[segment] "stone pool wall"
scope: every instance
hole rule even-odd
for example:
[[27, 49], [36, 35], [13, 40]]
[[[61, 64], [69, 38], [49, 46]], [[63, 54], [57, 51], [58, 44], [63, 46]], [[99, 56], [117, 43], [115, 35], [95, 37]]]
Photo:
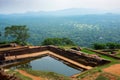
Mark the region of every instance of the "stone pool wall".
[[85, 54], [81, 52], [74, 50], [67, 50], [59, 48], [55, 46], [39, 46], [37, 47], [30, 48], [28, 47], [24, 47], [17, 49], [9, 50], [5, 51], [1, 51], [0, 54], [0, 62], [1, 64], [5, 62], [5, 57], [12, 56], [16, 56], [20, 55], [29, 54], [33, 53], [40, 52], [48, 50], [57, 54], [68, 58], [74, 61], [78, 62], [87, 66], [94, 66], [92, 67], [105, 64], [111, 62], [107, 60], [105, 60], [97, 56], [93, 56]]

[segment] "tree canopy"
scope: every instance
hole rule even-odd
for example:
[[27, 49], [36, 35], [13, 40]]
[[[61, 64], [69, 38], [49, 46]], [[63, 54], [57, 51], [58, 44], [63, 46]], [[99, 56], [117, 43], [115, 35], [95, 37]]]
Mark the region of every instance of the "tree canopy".
[[22, 44], [26, 42], [26, 41], [29, 37], [29, 32], [28, 34], [29, 29], [24, 25], [20, 26], [22, 25], [11, 25], [13, 26], [9, 26], [5, 28], [5, 36], [8, 37], [9, 36], [13, 38], [15, 42], [17, 42]]
[[42, 43], [42, 45], [58, 45], [56, 46], [63, 45], [75, 45], [75, 43], [69, 39], [67, 38], [49, 38], [45, 39]]
[[1, 37], [2, 35], [0, 31], [0, 33], [0, 43], [1, 41]]
[[94, 49], [105, 49], [106, 48], [106, 44], [98, 43], [94, 43], [93, 46]]
[[0, 36], [1, 38], [2, 34], [0, 31]]
[[105, 44], [101, 43], [94, 43], [93, 46], [94, 49], [120, 49], [120, 44], [118, 43], [111, 42], [107, 43], [103, 43]]

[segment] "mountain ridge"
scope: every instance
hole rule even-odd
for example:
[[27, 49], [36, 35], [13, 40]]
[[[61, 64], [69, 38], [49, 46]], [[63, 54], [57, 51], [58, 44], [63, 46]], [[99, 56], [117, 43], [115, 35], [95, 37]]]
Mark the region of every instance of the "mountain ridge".
[[1, 16], [6, 15], [6, 16], [10, 15], [14, 16], [12, 15], [17, 16], [66, 16], [79, 15], [85, 15], [98, 14], [98, 15], [103, 14], [108, 14], [106, 13], [115, 14], [120, 14], [120, 11], [118, 10], [119, 11], [115, 10], [107, 10], [109, 11], [101, 10], [94, 9], [84, 8], [71, 8], [67, 9], [53, 11], [41, 11], [33, 12], [31, 11], [23, 13], [19, 13], [7, 14], [0, 14]]

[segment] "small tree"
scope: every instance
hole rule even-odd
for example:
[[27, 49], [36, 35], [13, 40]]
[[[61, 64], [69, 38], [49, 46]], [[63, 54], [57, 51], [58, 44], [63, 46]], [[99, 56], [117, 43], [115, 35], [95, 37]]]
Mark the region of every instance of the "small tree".
[[1, 38], [2, 34], [0, 31], [0, 41], [1, 43]]
[[62, 44], [64, 41], [64, 45], [75, 45], [75, 43], [71, 40], [68, 38], [62, 38]]
[[115, 49], [120, 46], [119, 45], [119, 44], [111, 42], [110, 43], [106, 43], [107, 47], [110, 49]]
[[0, 31], [0, 36], [1, 38], [2, 34]]
[[10, 36], [15, 39], [15, 42], [22, 44], [24, 44], [29, 37], [29, 35], [28, 30], [29, 30], [25, 25], [21, 26], [15, 25], [11, 25], [13, 26], [9, 26], [5, 28], [5, 36], [7, 36], [5, 37]]
[[45, 39], [42, 43], [42, 45], [58, 45], [56, 46], [63, 45], [75, 45], [74, 42], [67, 38], [49, 38]]
[[116, 44], [116, 48], [119, 49], [120, 49], [120, 44], [118, 44], [120, 43]]
[[105, 49], [106, 47], [106, 45], [105, 44], [95, 43], [93, 45], [94, 50], [95, 49]]

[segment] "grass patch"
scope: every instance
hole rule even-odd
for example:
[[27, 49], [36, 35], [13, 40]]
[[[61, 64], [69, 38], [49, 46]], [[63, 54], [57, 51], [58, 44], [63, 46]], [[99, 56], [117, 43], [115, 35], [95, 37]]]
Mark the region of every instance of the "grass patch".
[[118, 57], [120, 57], [120, 53], [119, 53], [115, 55]]
[[85, 77], [89, 75], [95, 74], [97, 72], [101, 72], [99, 73], [103, 72], [102, 69], [110, 66], [115, 64], [120, 63], [119, 61], [111, 61], [113, 62], [100, 66], [94, 67], [93, 69], [82, 72], [77, 78], [79, 79], [80, 77], [80, 79]]
[[[120, 76], [118, 76], [116, 75], [104, 72], [102, 70], [96, 67], [96, 68], [86, 71], [82, 73], [77, 77], [78, 80], [80, 80], [84, 78], [87, 80], [87, 78], [92, 78], [90, 80], [111, 80], [112, 77], [112, 80], [120, 80]], [[97, 76], [96, 74], [98, 74]], [[93, 77], [93, 78], [92, 77]], [[89, 79], [88, 80], [89, 80]]]
[[104, 72], [103, 72], [95, 79], [98, 80], [112, 80], [110, 79], [115, 80], [119, 80], [120, 78], [120, 76], [115, 75], [110, 73]]
[[13, 70], [10, 70], [6, 72], [9, 74], [13, 74], [13, 72], [16, 76], [17, 77], [21, 79], [22, 80], [32, 80], [32, 79], [23, 75], [18, 72]]
[[118, 50], [116, 55], [114, 56], [120, 57], [120, 50]]
[[98, 78], [94, 80], [111, 80], [107, 78], [107, 77], [100, 75], [97, 77]]
[[[98, 72], [101, 73], [103, 73], [102, 69], [110, 66], [115, 64], [120, 63], [119, 61], [115, 62], [112, 62], [108, 64], [101, 66], [94, 67], [93, 69], [85, 71], [86, 72], [82, 72], [79, 76], [76, 77], [79, 79], [81, 79], [87, 76], [92, 75], [93, 75]], [[120, 77], [117, 77], [117, 80], [120, 80]], [[100, 79], [103, 80], [105, 79]], [[104, 74], [106, 74], [105, 72]], [[113, 75], [112, 73], [111, 75]], [[115, 75], [114, 74], [114, 76], [115, 76]]]
[[30, 69], [21, 69], [32, 75], [37, 76], [38, 76], [49, 79], [50, 80], [72, 80], [68, 77], [60, 74], [58, 74], [54, 72], [40, 71], [38, 71]]
[[59, 48], [64, 49], [70, 49], [74, 47], [78, 48], [77, 47], [77, 46], [68, 45], [66, 46], [58, 46]]
[[102, 58], [103, 58], [107, 60], [114, 61], [115, 61], [117, 60], [113, 58], [108, 56], [96, 53], [86, 49], [87, 48], [83, 48], [81, 51], [86, 53], [87, 54], [96, 54]]
[[93, 68], [93, 69], [82, 72], [79, 76], [76, 77], [79, 79], [81, 79], [89, 75], [95, 74], [97, 72], [103, 72], [101, 70], [97, 68]]
[[[116, 61], [117, 60], [113, 58], [108, 56], [98, 54], [99, 56], [105, 59], [112, 61]], [[97, 53], [96, 52], [96, 54], [97, 54]]]
[[18, 72], [17, 71], [16, 76], [23, 80], [32, 80], [32, 79], [23, 75]]
[[97, 54], [94, 52], [90, 51], [85, 48], [84, 47], [81, 51], [87, 54]]

